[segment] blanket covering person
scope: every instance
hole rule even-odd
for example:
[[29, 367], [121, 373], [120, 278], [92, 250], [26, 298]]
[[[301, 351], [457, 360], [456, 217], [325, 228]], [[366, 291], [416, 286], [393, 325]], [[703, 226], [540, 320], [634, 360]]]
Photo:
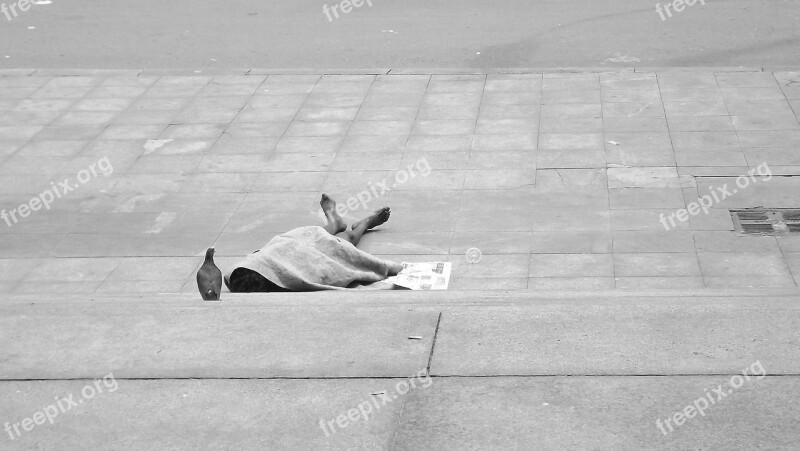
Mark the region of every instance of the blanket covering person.
[[[308, 226], [294, 229], [272, 239], [260, 250], [248, 255], [231, 270], [225, 273], [225, 283], [230, 287], [230, 277], [238, 275], [236, 271], [242, 268], [256, 272], [276, 285], [286, 290], [297, 291], [340, 290], [348, 288], [358, 288], [362, 284], [369, 284], [387, 279], [390, 266], [395, 263], [376, 257], [355, 247], [350, 242], [332, 235], [320, 226]], [[374, 288], [390, 289], [388, 286]]]

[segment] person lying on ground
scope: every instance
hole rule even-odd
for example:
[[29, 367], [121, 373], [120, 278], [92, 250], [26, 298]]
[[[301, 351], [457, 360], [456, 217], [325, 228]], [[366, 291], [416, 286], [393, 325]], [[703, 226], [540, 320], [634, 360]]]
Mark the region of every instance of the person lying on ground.
[[266, 292], [330, 290], [361, 287], [398, 274], [403, 268], [401, 263], [381, 259], [361, 250], [356, 247], [365, 233], [383, 224], [389, 219], [391, 212], [389, 207], [382, 208], [365, 218], [349, 226], [336, 212], [336, 202], [324, 193], [319, 201], [327, 222], [325, 226], [310, 226], [297, 228], [273, 238], [262, 248], [250, 254], [224, 275], [225, 284], [231, 292]]

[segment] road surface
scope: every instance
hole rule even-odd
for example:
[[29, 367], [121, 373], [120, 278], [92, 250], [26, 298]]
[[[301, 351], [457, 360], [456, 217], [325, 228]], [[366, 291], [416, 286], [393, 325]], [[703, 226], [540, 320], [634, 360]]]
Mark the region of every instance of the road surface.
[[580, 0], [512, 0], [497, 2], [470, 0], [449, 3], [441, 0], [362, 0], [360, 8], [327, 1], [186, 0], [121, 2], [90, 0], [54, 0], [49, 4], [28, 5], [27, 11], [20, 11], [17, 0], [0, 0], [16, 7], [6, 15], [0, 12], [0, 68], [81, 68], [154, 69], [255, 68], [275, 69], [470, 68], [670, 66], [800, 66], [800, 0], [705, 0], [661, 16], [653, 0], [618, 0], [611, 2]]

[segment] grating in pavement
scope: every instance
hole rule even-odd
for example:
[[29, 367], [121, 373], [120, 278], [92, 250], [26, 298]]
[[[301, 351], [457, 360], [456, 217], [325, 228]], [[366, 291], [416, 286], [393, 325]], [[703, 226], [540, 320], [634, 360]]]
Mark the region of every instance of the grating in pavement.
[[730, 210], [736, 231], [744, 233], [774, 235], [796, 232], [800, 232], [800, 209], [781, 208], [779, 209], [767, 209], [759, 207], [757, 208], [742, 210]]

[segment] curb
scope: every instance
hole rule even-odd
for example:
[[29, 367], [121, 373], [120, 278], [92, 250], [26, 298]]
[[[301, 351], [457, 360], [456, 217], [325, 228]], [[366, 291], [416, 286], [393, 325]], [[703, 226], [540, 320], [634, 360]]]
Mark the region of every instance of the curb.
[[758, 307], [764, 302], [783, 305], [792, 309], [800, 309], [800, 288], [758, 288], [708, 288], [629, 290], [620, 289], [596, 291], [579, 290], [479, 291], [448, 290], [444, 291], [376, 290], [361, 290], [350, 292], [263, 293], [223, 293], [222, 302], [203, 302], [197, 293], [73, 294], [51, 295], [15, 294], [7, 295], [0, 307], [0, 312], [21, 309], [60, 307], [65, 305], [84, 305], [121, 304], [168, 306], [172, 308], [200, 307], [205, 308], [277, 308], [295, 307], [306, 308], [310, 306], [340, 308], [356, 305], [360, 307], [385, 307], [415, 305], [420, 307], [463, 306], [479, 307], [498, 305], [549, 305], [562, 303], [595, 305], [613, 303], [623, 303], [641, 306], [646, 304], [661, 305], [666, 301], [671, 305], [725, 304], [745, 309]]
[[707, 72], [720, 73], [771, 72], [800, 72], [800, 67], [781, 66], [763, 67], [743, 67], [563, 67], [537, 68], [407, 68], [335, 69], [202, 69], [198, 70], [188, 69], [85, 69], [51, 68], [40, 69], [32, 68], [0, 68], [0, 77], [17, 76], [94, 76], [117, 77], [180, 76], [303, 75], [459, 75], [570, 74], [593, 73], [616, 73], [623, 74], [646, 73]]

